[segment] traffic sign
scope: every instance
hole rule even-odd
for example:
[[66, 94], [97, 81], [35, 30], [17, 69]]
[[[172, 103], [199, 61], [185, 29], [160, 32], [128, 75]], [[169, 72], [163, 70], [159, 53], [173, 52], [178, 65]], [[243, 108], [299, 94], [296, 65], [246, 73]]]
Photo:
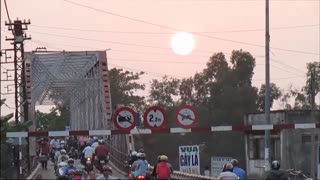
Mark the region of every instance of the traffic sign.
[[175, 112], [175, 116], [174, 116], [176, 120], [178, 126], [182, 128], [189, 128], [194, 127], [194, 126], [198, 120], [198, 115], [196, 109], [189, 105], [184, 105], [179, 107], [178, 107]]
[[143, 118], [144, 116], [144, 125], [149, 128], [152, 129], [157, 129], [164, 128], [167, 122], [167, 115], [164, 109], [158, 106], [151, 106], [153, 107], [149, 107], [145, 112]]
[[114, 123], [117, 128], [121, 130], [130, 130], [134, 128], [136, 124], [137, 118], [136, 112], [132, 109], [128, 107], [122, 107], [118, 109], [115, 112], [113, 117]]

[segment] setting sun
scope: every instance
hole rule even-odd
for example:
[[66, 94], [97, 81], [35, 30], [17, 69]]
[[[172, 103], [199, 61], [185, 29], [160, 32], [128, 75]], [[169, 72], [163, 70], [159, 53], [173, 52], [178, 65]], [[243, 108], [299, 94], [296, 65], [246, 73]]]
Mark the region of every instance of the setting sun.
[[171, 39], [171, 47], [174, 53], [180, 55], [186, 55], [190, 54], [193, 50], [194, 49], [195, 41], [193, 34], [186, 32], [179, 32], [175, 34], [174, 34], [172, 38]]

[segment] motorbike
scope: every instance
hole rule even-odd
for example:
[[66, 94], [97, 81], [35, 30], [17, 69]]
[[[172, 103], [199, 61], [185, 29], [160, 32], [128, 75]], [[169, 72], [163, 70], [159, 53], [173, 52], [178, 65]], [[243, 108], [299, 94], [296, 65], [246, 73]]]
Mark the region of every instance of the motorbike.
[[92, 157], [89, 157], [85, 158], [85, 170], [89, 175], [89, 172], [93, 170], [93, 161]]
[[56, 174], [58, 177], [62, 177], [63, 175], [64, 170], [67, 166], [67, 163], [65, 162], [61, 162], [59, 163], [58, 163], [57, 167]]
[[96, 167], [101, 173], [102, 171], [103, 166], [107, 164], [109, 160], [109, 155], [106, 159], [102, 159], [96, 158]]
[[[59, 157], [55, 159], [54, 164], [54, 169], [56, 172], [58, 168], [59, 170], [58, 159]], [[65, 162], [66, 164], [67, 159], [68, 161], [67, 157], [61, 157], [61, 162]]]
[[128, 180], [145, 180], [146, 178], [147, 177], [143, 174], [139, 174], [135, 176], [134, 177], [133, 172], [130, 172], [128, 176]]

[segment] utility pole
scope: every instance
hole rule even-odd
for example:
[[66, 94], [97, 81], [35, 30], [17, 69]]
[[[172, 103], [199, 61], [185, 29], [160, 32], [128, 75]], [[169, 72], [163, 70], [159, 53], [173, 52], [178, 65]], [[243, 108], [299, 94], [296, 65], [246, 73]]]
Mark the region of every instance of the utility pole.
[[[312, 67], [312, 69], [310, 69], [310, 89], [311, 113], [311, 118], [312, 122], [316, 123], [315, 110], [315, 88], [316, 90], [315, 85], [316, 73], [315, 68], [317, 67]], [[310, 169], [311, 171], [311, 177], [314, 179], [316, 179], [316, 175], [315, 177], [316, 171], [316, 144], [315, 139], [316, 133], [313, 132], [313, 129], [311, 132], [311, 155], [310, 153], [311, 165]]]
[[[22, 21], [18, 19], [13, 22], [6, 22], [5, 25], [8, 26], [8, 30], [13, 33], [13, 38], [6, 38], [7, 41], [12, 41], [14, 54], [14, 58], [13, 62], [8, 62], [14, 64], [14, 75], [15, 97], [15, 121], [16, 125], [20, 122], [28, 121], [29, 105], [27, 100], [25, 68], [24, 57], [24, 40], [31, 40], [31, 37], [27, 37], [24, 31], [28, 29], [28, 25], [30, 24], [30, 20], [28, 21]], [[23, 178], [23, 169], [22, 150], [20, 146], [22, 142], [21, 136], [19, 139], [19, 145], [15, 151], [18, 155], [16, 153], [16, 164], [18, 168], [18, 172], [19, 178]], [[27, 161], [28, 168], [30, 171], [30, 163], [29, 148], [27, 148], [27, 158], [23, 158]]]
[[[269, 0], [266, 0], [266, 7], [265, 36], [265, 116], [267, 123], [267, 124], [271, 124], [270, 115], [270, 59], [269, 55], [270, 45], [269, 23]], [[268, 171], [270, 168], [269, 150], [270, 142], [270, 132], [269, 130], [265, 130], [265, 141], [264, 139], [265, 147], [265, 171]]]

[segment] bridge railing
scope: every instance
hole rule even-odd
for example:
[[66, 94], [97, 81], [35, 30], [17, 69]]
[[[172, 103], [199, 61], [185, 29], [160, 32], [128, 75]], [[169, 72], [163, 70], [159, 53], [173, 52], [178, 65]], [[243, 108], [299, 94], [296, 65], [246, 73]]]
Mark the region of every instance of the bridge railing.
[[113, 164], [113, 165], [117, 167], [120, 171], [127, 172], [127, 170], [124, 162], [128, 160], [128, 154], [125, 152], [128, 152], [128, 146], [126, 142], [126, 135], [120, 134], [122, 135], [115, 135], [109, 143], [110, 151], [110, 160]]
[[[176, 180], [184, 179], [185, 180], [199, 180], [197, 179], [202, 180], [218, 180], [218, 178], [210, 177], [205, 176], [201, 175], [192, 174], [179, 171], [174, 171], [171, 175], [171, 179]], [[150, 166], [152, 167], [149, 167], [148, 172], [148, 176], [151, 176], [153, 171], [154, 167]]]

